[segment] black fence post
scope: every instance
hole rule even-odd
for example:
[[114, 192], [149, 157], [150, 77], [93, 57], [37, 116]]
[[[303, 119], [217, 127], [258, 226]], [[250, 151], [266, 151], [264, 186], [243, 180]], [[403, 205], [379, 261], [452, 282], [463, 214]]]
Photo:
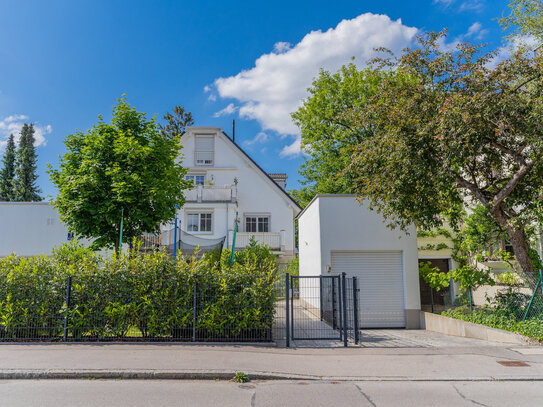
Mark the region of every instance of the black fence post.
[[68, 333], [68, 316], [70, 304], [71, 290], [71, 286], [72, 284], [70, 275], [67, 276], [66, 285], [66, 297], [65, 301], [66, 305], [66, 311], [64, 319], [63, 334], [63, 341], [67, 341]]
[[337, 316], [336, 311], [337, 313], [336, 302], [337, 304], [336, 296], [336, 292], [335, 281], [336, 279], [334, 275], [331, 280], [332, 280], [332, 325], [334, 330], [338, 327], [337, 322]]
[[338, 301], [338, 305], [339, 323], [338, 327], [340, 335], [340, 340], [343, 340], [343, 332], [344, 328], [343, 313], [342, 300], [343, 302], [342, 293], [342, 287], [341, 274], [336, 276], [338, 283], [337, 282], [338, 287], [337, 292]]
[[323, 275], [319, 276], [319, 289], [320, 307], [320, 320], [323, 321], [324, 308], [323, 297]]
[[342, 294], [343, 300], [342, 304], [343, 308], [343, 334], [344, 346], [346, 347], [348, 346], [347, 329], [347, 322], [346, 291], [346, 274], [344, 271], [342, 274]]
[[285, 273], [285, 291], [286, 313], [286, 347], [290, 347], [290, 326], [289, 328], [290, 323], [289, 318], [290, 320], [289, 307], [289, 284], [290, 278], [289, 273]]
[[359, 323], [358, 318], [359, 318], [358, 295], [358, 283], [357, 279], [354, 275], [352, 279], [353, 287], [353, 316], [354, 334], [355, 344], [359, 344]]
[[197, 285], [196, 281], [194, 281], [193, 290], [193, 317], [192, 336], [192, 342], [196, 342], [196, 304], [197, 306], [196, 299], [196, 293]]
[[[290, 310], [291, 314], [290, 317], [290, 321], [291, 337], [293, 340], [295, 336], [294, 333], [294, 276], [290, 276], [289, 297], [290, 295]], [[298, 288], [300, 283], [298, 279]]]

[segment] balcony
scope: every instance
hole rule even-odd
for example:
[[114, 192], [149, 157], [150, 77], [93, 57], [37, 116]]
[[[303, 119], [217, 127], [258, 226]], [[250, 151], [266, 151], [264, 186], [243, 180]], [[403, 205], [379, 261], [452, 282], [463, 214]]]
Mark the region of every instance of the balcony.
[[184, 191], [184, 194], [186, 202], [235, 202], [236, 198], [235, 189], [230, 185], [221, 186], [207, 185], [198, 185], [193, 189]]
[[[257, 243], [266, 244], [270, 249], [280, 251], [285, 251], [285, 231], [280, 232], [271, 232], [267, 233], [261, 232], [237, 232], [236, 237], [236, 248], [244, 248], [248, 246], [252, 237], [255, 239]], [[233, 241], [233, 231], [230, 230], [228, 240], [230, 249]]]

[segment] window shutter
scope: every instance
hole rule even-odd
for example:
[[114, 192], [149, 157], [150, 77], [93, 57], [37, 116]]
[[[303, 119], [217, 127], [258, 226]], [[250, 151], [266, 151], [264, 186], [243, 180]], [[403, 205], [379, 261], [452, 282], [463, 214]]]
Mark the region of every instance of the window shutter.
[[214, 136], [196, 136], [196, 151], [214, 151]]

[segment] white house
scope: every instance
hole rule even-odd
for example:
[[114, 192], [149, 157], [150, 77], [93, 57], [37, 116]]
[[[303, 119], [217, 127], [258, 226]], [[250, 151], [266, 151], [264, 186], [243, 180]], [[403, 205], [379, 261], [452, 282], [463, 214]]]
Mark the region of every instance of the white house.
[[[345, 272], [348, 277], [357, 276], [359, 290], [359, 327], [364, 328], [420, 328], [420, 298], [416, 231], [414, 225], [408, 229], [409, 234], [387, 228], [381, 215], [369, 209], [366, 204], [360, 205], [353, 195], [317, 195], [298, 216], [300, 276], [337, 275]], [[300, 281], [300, 299], [304, 295]]]
[[[194, 181], [195, 188], [185, 192], [186, 203], [177, 213], [181, 238], [189, 243], [205, 245], [207, 241], [212, 244], [224, 238], [224, 247], [232, 248], [234, 236], [234, 228], [237, 214], [238, 228], [235, 244], [236, 248], [246, 247], [253, 236], [259, 242], [267, 244], [278, 257], [280, 262], [287, 262], [295, 255], [295, 243], [294, 220], [302, 209], [285, 190], [287, 174], [268, 174], [237, 145], [220, 127], [190, 127], [181, 137], [183, 148], [182, 165], [190, 169], [186, 178]], [[173, 241], [172, 233], [167, 233], [165, 238]]]

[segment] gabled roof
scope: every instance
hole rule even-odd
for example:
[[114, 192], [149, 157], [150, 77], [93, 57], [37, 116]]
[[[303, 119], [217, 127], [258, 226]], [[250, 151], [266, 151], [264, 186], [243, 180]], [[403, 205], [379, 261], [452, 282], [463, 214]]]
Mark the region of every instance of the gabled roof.
[[[239, 145], [232, 140], [222, 128], [212, 127], [202, 127], [196, 126], [189, 129], [197, 129], [205, 131], [217, 131], [217, 133], [221, 133], [237, 150], [255, 166], [257, 170], [261, 172], [286, 199], [290, 202], [300, 211], [302, 210], [301, 206], [282, 188], [275, 182], [271, 176], [258, 165]], [[180, 136], [182, 137], [186, 131]]]

